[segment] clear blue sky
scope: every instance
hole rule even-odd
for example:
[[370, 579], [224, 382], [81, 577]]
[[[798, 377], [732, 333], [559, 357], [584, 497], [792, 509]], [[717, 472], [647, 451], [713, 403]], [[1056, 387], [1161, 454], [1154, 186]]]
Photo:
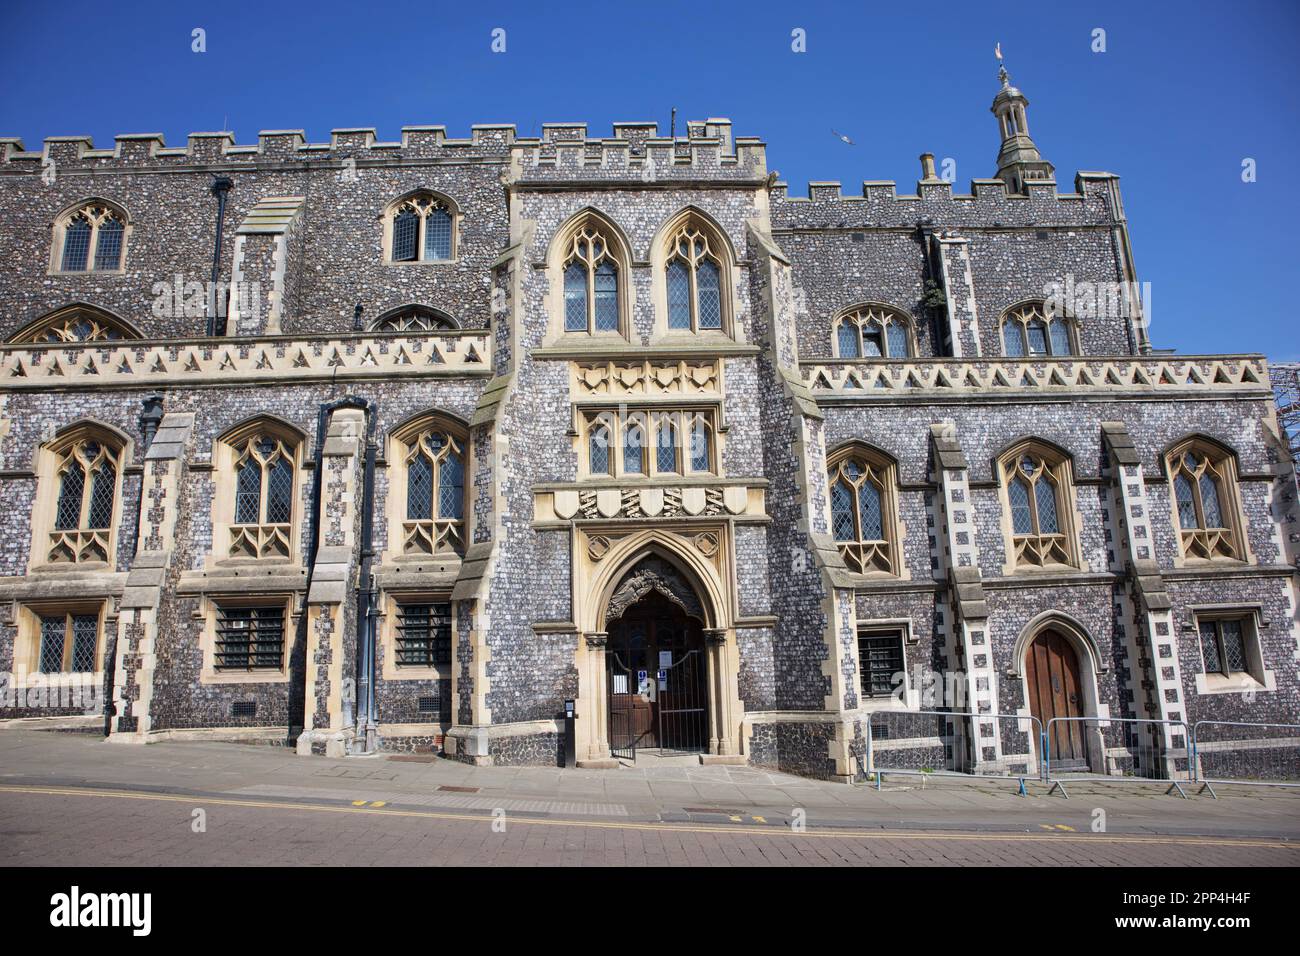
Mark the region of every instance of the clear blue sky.
[[[612, 120], [667, 120], [674, 105], [680, 120], [729, 115], [738, 135], [759, 135], [768, 143], [769, 164], [801, 195], [807, 180], [839, 180], [854, 193], [863, 179], [893, 179], [911, 193], [922, 150], [955, 159], [958, 185], [993, 174], [998, 143], [989, 105], [996, 88], [993, 45], [1000, 40], [1014, 81], [1030, 96], [1030, 130], [1067, 190], [1078, 168], [1120, 173], [1140, 277], [1152, 284], [1154, 344], [1187, 352], [1263, 351], [1278, 359], [1300, 359], [1300, 323], [1283, 291], [1300, 289], [1300, 259], [1291, 236], [1300, 217], [1300, 52], [1300, 1], [1225, 2], [928, 3], [896, 4], [692, 0], [453, 3], [431, 2], [140, 2], [0, 0], [0, 135], [17, 135], [33, 150], [49, 135], [89, 134], [105, 148], [119, 132], [160, 132], [180, 146], [190, 131], [231, 128], [241, 143], [254, 142], [259, 129], [303, 128], [311, 141], [326, 141], [333, 127], [374, 126], [381, 139], [397, 139], [401, 125], [439, 123], [461, 137], [477, 122], [513, 122], [528, 136], [550, 121], [586, 121], [594, 135], [607, 135]], [[1242, 183], [1240, 165], [1247, 156], [1257, 161], [1257, 182]], [[491, 53], [491, 30], [506, 29], [506, 54]], [[807, 53], [791, 52], [791, 30], [807, 31]], [[206, 29], [207, 53], [191, 52], [193, 28]], [[1106, 53], [1091, 52], [1092, 30], [1106, 30]], [[831, 136], [832, 127], [857, 141], [850, 147]]]

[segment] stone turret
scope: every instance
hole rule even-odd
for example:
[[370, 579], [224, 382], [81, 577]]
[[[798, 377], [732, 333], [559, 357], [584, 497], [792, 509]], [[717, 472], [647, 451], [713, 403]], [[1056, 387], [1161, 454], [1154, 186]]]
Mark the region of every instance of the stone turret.
[[1010, 77], [1004, 66], [999, 66], [999, 76], [1001, 87], [992, 104], [991, 110], [998, 119], [1001, 140], [996, 177], [1006, 182], [1009, 194], [1025, 192], [1024, 181], [1029, 180], [1053, 180], [1054, 166], [1041, 156], [1028, 131], [1026, 113], [1029, 102], [1022, 92], [1011, 84]]

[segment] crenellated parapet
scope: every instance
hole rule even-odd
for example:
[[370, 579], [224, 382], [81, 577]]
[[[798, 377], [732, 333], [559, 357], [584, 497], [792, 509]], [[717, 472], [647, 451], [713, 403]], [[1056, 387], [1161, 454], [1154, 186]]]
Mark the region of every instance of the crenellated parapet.
[[840, 182], [809, 182], [806, 196], [790, 196], [787, 182], [777, 182], [772, 188], [772, 224], [774, 230], [915, 228], [921, 222], [935, 227], [998, 228], [1033, 228], [1112, 224], [1124, 215], [1118, 194], [1118, 176], [1110, 172], [1077, 172], [1074, 193], [1060, 193], [1055, 180], [1026, 181], [1024, 194], [1011, 193], [1001, 179], [973, 179], [968, 194], [954, 194], [952, 183], [932, 177], [918, 181], [915, 195], [899, 195], [895, 181], [864, 181], [861, 196], [843, 195]]
[[733, 138], [729, 119], [710, 119], [703, 122], [687, 122], [687, 136], [660, 136], [657, 123], [615, 123], [612, 138], [590, 138], [585, 123], [544, 124], [541, 138], [518, 138], [512, 146], [516, 178], [525, 182], [585, 179], [620, 181], [631, 179], [650, 184], [660, 181], [678, 182], [702, 179], [740, 180], [755, 183], [767, 177], [764, 143], [753, 137]]
[[1271, 396], [1266, 360], [1260, 356], [1181, 356], [1162, 358], [1136, 357], [970, 361], [957, 359], [922, 359], [911, 361], [854, 360], [812, 360], [799, 363], [802, 378], [819, 402], [922, 400], [927, 403], [950, 401], [964, 402], [975, 398], [1078, 397], [1108, 400], [1124, 397], [1163, 397], [1198, 396], [1259, 398]]

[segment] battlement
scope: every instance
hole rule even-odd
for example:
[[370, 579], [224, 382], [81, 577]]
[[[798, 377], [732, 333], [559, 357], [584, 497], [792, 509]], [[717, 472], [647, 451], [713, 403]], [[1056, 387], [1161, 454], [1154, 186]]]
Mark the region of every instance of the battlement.
[[809, 182], [806, 196], [790, 196], [787, 182], [776, 182], [772, 188], [773, 229], [881, 228], [913, 226], [922, 221], [938, 226], [955, 225], [994, 227], [1015, 227], [1110, 224], [1123, 215], [1118, 193], [1118, 176], [1109, 172], [1081, 171], [1075, 175], [1075, 192], [1060, 193], [1055, 179], [1026, 180], [1024, 193], [1009, 193], [1006, 182], [992, 178], [972, 179], [968, 194], [953, 194], [953, 183], [932, 176], [917, 181], [915, 194], [899, 195], [895, 181], [863, 181], [861, 195], [844, 195], [839, 181]]
[[107, 170], [115, 169], [260, 166], [270, 163], [297, 163], [353, 160], [361, 166], [425, 159], [448, 161], [506, 160], [513, 151], [523, 178], [611, 176], [646, 179], [708, 176], [765, 178], [764, 145], [756, 138], [733, 138], [729, 119], [686, 123], [686, 136], [662, 137], [655, 122], [616, 122], [610, 138], [589, 138], [585, 123], [544, 123], [539, 138], [520, 138], [513, 124], [474, 124], [469, 138], [449, 138], [444, 125], [403, 126], [399, 142], [379, 141], [374, 128], [332, 129], [328, 143], [310, 143], [304, 130], [261, 130], [256, 144], [238, 144], [232, 132], [191, 132], [185, 146], [168, 147], [161, 132], [116, 135], [113, 148], [97, 148], [90, 136], [47, 136], [40, 151], [27, 150], [18, 137], [0, 137], [0, 172], [40, 172], [51, 163], [57, 168]]

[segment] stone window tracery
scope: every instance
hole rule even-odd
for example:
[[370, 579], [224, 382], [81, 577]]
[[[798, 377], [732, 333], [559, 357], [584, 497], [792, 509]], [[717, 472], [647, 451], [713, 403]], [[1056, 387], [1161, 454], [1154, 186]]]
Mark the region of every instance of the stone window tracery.
[[607, 236], [594, 222], [589, 222], [574, 232], [563, 265], [564, 326], [566, 332], [618, 332], [620, 325], [620, 283], [622, 273]]
[[388, 221], [386, 232], [389, 262], [443, 262], [453, 260], [457, 251], [457, 211], [448, 199], [430, 191], [422, 191], [403, 198], [390, 207], [386, 215]]
[[46, 559], [52, 563], [108, 562], [112, 553], [112, 538], [121, 469], [121, 447], [97, 435], [88, 435], [57, 447], [55, 472], [57, 491]]
[[291, 553], [295, 472], [295, 450], [283, 439], [268, 433], [259, 433], [243, 438], [235, 447], [235, 503], [229, 552], [233, 557], [289, 557]]
[[1172, 511], [1183, 557], [1189, 559], [1211, 560], [1220, 559], [1241, 560], [1243, 556], [1239, 526], [1235, 466], [1231, 455], [1209, 443], [1192, 440], [1183, 443], [1166, 457], [1173, 502]]
[[461, 555], [465, 548], [465, 444], [462, 438], [438, 424], [430, 424], [403, 438], [406, 494], [401, 552], [408, 555]]
[[835, 344], [837, 357], [844, 359], [873, 358], [906, 358], [914, 355], [912, 322], [906, 315], [889, 307], [877, 305], [864, 305], [839, 317], [835, 324]]
[[715, 248], [717, 242], [706, 229], [693, 221], [689, 221], [674, 232], [668, 244], [669, 251], [665, 267], [668, 319], [667, 323], [669, 331], [721, 331], [724, 323], [724, 295], [721, 258]]
[[453, 330], [459, 327], [453, 319], [429, 307], [418, 305], [410, 305], [393, 310], [377, 319], [371, 327], [371, 331], [382, 332], [425, 332]]
[[1048, 314], [1042, 302], [1034, 302], [1015, 307], [1004, 315], [1001, 322], [1004, 351], [1006, 357], [1055, 357], [1074, 355], [1074, 350], [1069, 320], [1065, 316]]
[[102, 200], [92, 200], [67, 211], [55, 221], [53, 271], [69, 273], [92, 272], [114, 272], [123, 269], [126, 249], [127, 221], [124, 211], [112, 204]]
[[832, 534], [849, 571], [864, 574], [878, 572], [896, 574], [896, 495], [893, 465], [882, 456], [854, 447], [830, 457], [828, 464], [828, 480], [831, 502]]
[[1047, 447], [1030, 442], [1003, 456], [1000, 463], [1001, 481], [1009, 523], [1011, 567], [1016, 568], [1043, 568], [1057, 565], [1078, 566], [1068, 460]]

